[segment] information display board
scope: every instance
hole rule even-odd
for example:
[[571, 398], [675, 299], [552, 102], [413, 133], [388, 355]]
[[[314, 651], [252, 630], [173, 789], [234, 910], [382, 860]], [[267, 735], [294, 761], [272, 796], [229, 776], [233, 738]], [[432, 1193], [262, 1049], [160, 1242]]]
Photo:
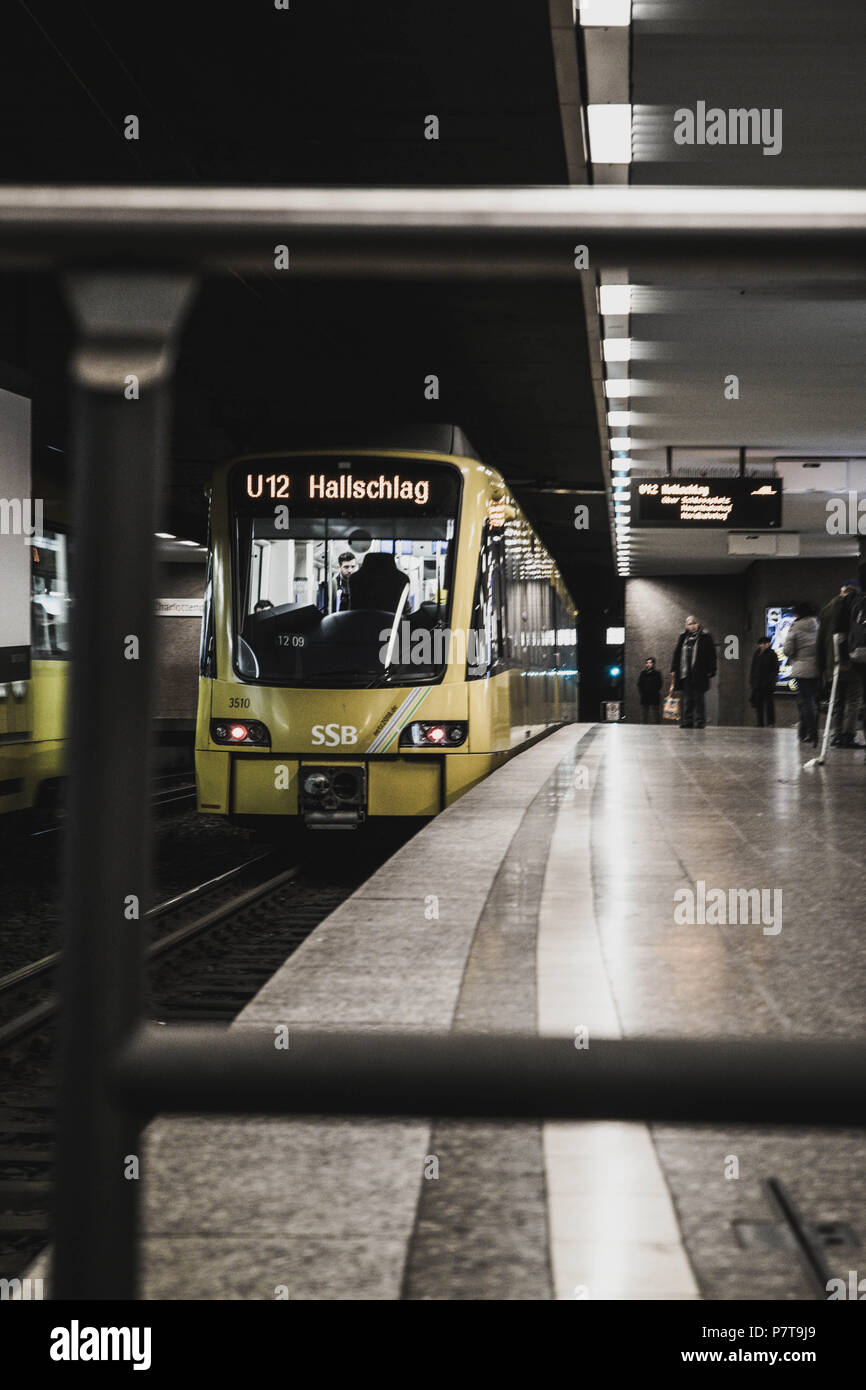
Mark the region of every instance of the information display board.
[[754, 529], [778, 529], [782, 522], [782, 485], [779, 479], [751, 478], [697, 479], [666, 477], [631, 479], [632, 526], [643, 527]]

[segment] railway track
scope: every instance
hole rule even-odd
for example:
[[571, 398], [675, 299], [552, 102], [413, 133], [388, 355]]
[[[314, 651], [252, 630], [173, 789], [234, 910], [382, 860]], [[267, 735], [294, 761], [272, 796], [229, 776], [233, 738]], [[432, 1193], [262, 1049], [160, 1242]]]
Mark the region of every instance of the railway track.
[[[168, 806], [191, 805], [195, 802], [196, 786], [188, 773], [174, 773], [153, 779], [150, 801], [151, 809], [155, 811]], [[64, 828], [66, 813], [61, 805], [51, 813], [52, 823], [30, 832], [31, 838], [38, 838], [59, 833]], [[173, 785], [162, 785], [170, 782]]]
[[[199, 909], [203, 902], [241, 880], [256, 866], [276, 859], [271, 853], [254, 857], [235, 867], [180, 894], [171, 897], [147, 911], [146, 918], [157, 935], [147, 949], [147, 960], [155, 960], [243, 907], [268, 887], [268, 883], [248, 888], [203, 912]], [[57, 1011], [57, 1001], [51, 996], [27, 1000], [28, 1007], [9, 1018], [9, 1000], [31, 993], [34, 983], [43, 995], [45, 982], [53, 977], [60, 963], [61, 951], [55, 951], [0, 978], [0, 1051], [53, 1020]], [[296, 868], [279, 873], [271, 883], [286, 881], [298, 872]], [[176, 917], [180, 919], [178, 925], [170, 926]]]
[[[160, 1021], [219, 1021], [228, 1024], [306, 937], [386, 856], [349, 860], [320, 872], [287, 862], [275, 851], [262, 853], [215, 877], [154, 906], [147, 915], [152, 937], [147, 953], [147, 1017]], [[0, 1112], [0, 1277], [18, 1276], [50, 1238], [54, 1136], [54, 1030], [59, 1003], [50, 991], [61, 955], [56, 951], [0, 978], [0, 1071], [4, 1100]]]

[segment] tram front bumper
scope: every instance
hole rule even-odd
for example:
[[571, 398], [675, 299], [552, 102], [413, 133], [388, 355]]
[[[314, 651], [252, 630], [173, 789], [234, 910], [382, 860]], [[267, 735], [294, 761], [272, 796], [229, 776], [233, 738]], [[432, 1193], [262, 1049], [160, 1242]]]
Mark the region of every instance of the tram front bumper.
[[367, 760], [261, 757], [231, 755], [230, 812], [234, 815], [300, 816], [313, 828], [353, 828], [369, 817], [429, 817], [443, 809], [444, 761], [442, 756], [412, 756]]

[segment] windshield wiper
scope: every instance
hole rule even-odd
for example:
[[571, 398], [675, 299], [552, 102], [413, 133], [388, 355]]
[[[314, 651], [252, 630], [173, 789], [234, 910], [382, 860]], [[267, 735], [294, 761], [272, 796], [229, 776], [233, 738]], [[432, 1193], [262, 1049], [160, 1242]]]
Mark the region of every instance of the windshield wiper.
[[374, 688], [379, 688], [403, 684], [412, 685], [426, 681], [435, 680], [441, 673], [441, 668], [412, 668], [411, 673], [402, 672], [396, 673], [390, 672], [377, 679]]
[[356, 683], [359, 688], [370, 688], [378, 679], [377, 674], [360, 672], [356, 669], [347, 669], [347, 670], [323, 672], [300, 679], [297, 684], [301, 686], [322, 686], [326, 683], [350, 680]]

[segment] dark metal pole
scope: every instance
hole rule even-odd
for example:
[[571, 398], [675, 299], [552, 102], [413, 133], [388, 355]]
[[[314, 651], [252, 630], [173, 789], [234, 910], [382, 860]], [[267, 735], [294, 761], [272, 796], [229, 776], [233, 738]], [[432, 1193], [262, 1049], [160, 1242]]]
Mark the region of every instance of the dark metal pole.
[[739, 449], [739, 463], [738, 470], [740, 478], [745, 477], [746, 469], [746, 447], [742, 445]]
[[575, 1048], [574, 1039], [514, 1035], [352, 1034], [292, 1030], [279, 1047], [275, 1036], [285, 1025], [273, 1029], [146, 1026], [123, 1049], [114, 1076], [115, 1095], [147, 1112], [449, 1116], [471, 1119], [552, 1119], [849, 1126], [866, 1126], [866, 1043], [834, 1042], [702, 1039], [593, 1039], [585, 1050]]
[[668, 476], [672, 476], [673, 451], [673, 447], [669, 445], [670, 446], [666, 446], [666, 472]]
[[171, 342], [193, 284], [181, 274], [87, 272], [68, 275], [66, 286], [80, 330], [80, 344], [72, 362], [74, 504], [70, 755], [61, 1000], [55, 1248], [52, 1296], [57, 1299], [129, 1299], [136, 1295], [135, 1245], [139, 1117], [111, 1101], [106, 1080], [116, 1051], [139, 1019], [141, 1006], [142, 918], [146, 907], [149, 860], [149, 776], [155, 592], [154, 536], [167, 434], [166, 391]]

